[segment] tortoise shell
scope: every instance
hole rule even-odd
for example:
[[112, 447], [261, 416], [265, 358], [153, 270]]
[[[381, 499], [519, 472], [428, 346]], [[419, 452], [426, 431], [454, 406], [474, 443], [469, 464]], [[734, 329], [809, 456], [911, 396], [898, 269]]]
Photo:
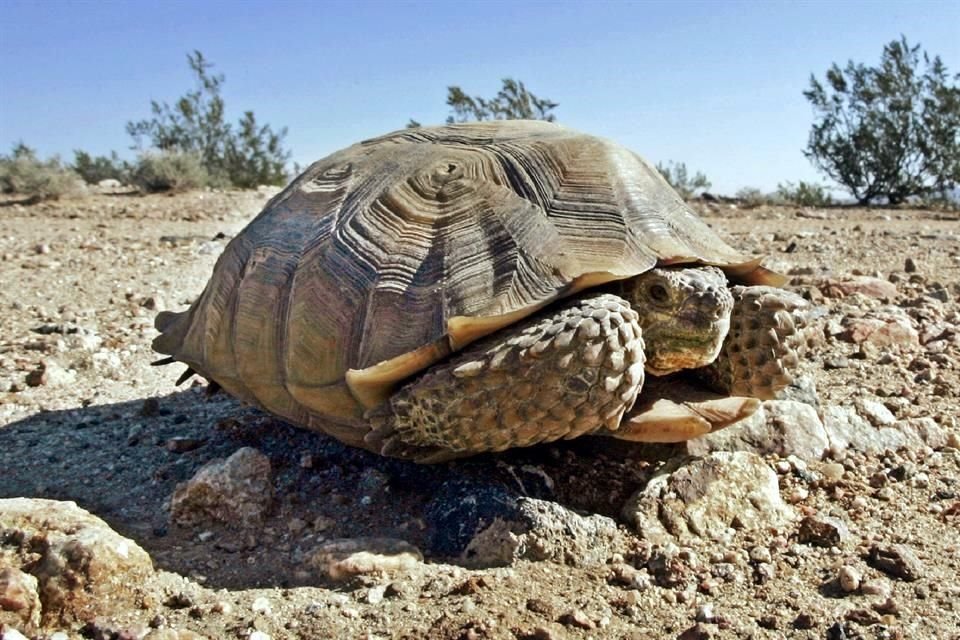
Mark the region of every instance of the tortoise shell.
[[184, 312], [158, 314], [154, 349], [184, 363], [238, 397], [302, 426], [329, 433], [350, 444], [363, 447], [364, 411], [385, 401], [397, 384], [471, 342], [531, 314], [551, 302], [584, 289], [642, 273], [657, 265], [691, 263], [716, 265], [738, 282], [777, 284], [780, 278], [728, 245], [700, 220], [651, 165], [621, 145], [543, 121], [497, 121], [403, 130], [353, 145], [311, 165], [226, 246], [202, 295]]

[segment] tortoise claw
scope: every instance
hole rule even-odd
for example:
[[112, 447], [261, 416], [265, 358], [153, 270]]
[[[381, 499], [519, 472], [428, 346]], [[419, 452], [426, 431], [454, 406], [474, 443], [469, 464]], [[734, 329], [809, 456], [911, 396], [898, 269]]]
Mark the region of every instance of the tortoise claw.
[[176, 381], [174, 385], [178, 386], [184, 382], [197, 372], [189, 366]]

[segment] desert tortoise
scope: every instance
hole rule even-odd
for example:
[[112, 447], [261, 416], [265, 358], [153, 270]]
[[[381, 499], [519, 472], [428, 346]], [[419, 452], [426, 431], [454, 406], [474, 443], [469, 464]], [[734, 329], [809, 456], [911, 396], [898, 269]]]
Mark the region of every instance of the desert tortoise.
[[789, 382], [798, 358], [790, 342], [802, 298], [772, 287], [784, 279], [730, 247], [696, 216], [650, 164], [620, 145], [542, 121], [500, 121], [403, 130], [356, 144], [311, 165], [226, 246], [202, 295], [183, 313], [160, 312], [154, 349], [208, 378], [233, 395], [302, 426], [377, 452], [426, 462], [599, 432], [638, 441], [679, 441], [728, 424], [755, 411], [757, 400], [736, 397], [698, 404], [666, 399], [669, 388], [631, 412], [646, 372], [660, 376], [682, 368], [699, 368], [726, 393], [768, 398]]

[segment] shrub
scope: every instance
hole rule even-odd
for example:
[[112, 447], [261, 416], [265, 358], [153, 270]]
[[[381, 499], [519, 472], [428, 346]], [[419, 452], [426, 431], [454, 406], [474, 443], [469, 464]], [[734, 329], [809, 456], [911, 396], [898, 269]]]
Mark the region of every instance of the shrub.
[[199, 159], [206, 174], [205, 183], [221, 186], [253, 187], [262, 184], [283, 185], [287, 179], [286, 165], [291, 154], [282, 145], [287, 132], [285, 128], [275, 131], [268, 125], [259, 125], [252, 112], [247, 111], [236, 127], [227, 122], [225, 116], [225, 103], [221, 93], [224, 75], [211, 73], [212, 66], [198, 50], [187, 56], [189, 66], [196, 76], [197, 86], [172, 104], [155, 101], [151, 102], [152, 118], [127, 123], [127, 132], [134, 138], [137, 148], [151, 148], [165, 153], [192, 154]]
[[26, 196], [32, 201], [54, 199], [78, 193], [81, 189], [78, 176], [63, 166], [59, 158], [55, 156], [43, 162], [36, 156], [36, 152], [22, 143], [15, 145], [10, 156], [0, 156], [0, 188], [3, 192]]
[[960, 76], [949, 74], [939, 57], [931, 58], [917, 46], [912, 47], [902, 38], [885, 45], [879, 67], [870, 67], [850, 61], [843, 70], [835, 63], [827, 70], [824, 84], [811, 75], [810, 88], [803, 93], [814, 108], [815, 117], [805, 154], [818, 169], [841, 185], [863, 205], [881, 197], [891, 204], [903, 203], [908, 197], [948, 192], [960, 183], [960, 87], [955, 82]]
[[190, 153], [160, 152], [162, 153], [145, 153], [140, 156], [130, 175], [131, 183], [142, 191], [149, 193], [169, 191], [178, 192], [203, 187], [209, 185], [209, 176], [198, 155]]
[[665, 165], [658, 163], [656, 168], [673, 188], [685, 199], [691, 198], [697, 191], [702, 192], [708, 190], [711, 184], [704, 174], [698, 171], [691, 177], [689, 174], [685, 163], [675, 163], [671, 160]]
[[111, 156], [101, 156], [93, 157], [89, 153], [79, 150], [74, 150], [74, 161], [71, 166], [72, 170], [77, 173], [87, 184], [95, 185], [103, 180], [113, 179], [125, 184], [129, 179], [129, 174], [131, 167], [125, 162], [120, 160], [116, 152], [111, 152]]
[[[523, 82], [510, 78], [504, 78], [499, 93], [489, 100], [479, 96], [469, 96], [458, 86], [448, 86], [447, 105], [452, 109], [446, 123], [456, 123], [491, 120], [534, 119], [553, 122], [556, 116], [551, 112], [559, 105], [551, 100], [539, 97], [528, 90]], [[420, 125], [411, 119], [408, 128], [413, 124]]]
[[759, 189], [752, 187], [744, 187], [737, 191], [735, 197], [740, 205], [746, 208], [753, 208], [776, 203], [770, 195], [764, 193]]
[[809, 183], [801, 180], [795, 185], [791, 182], [778, 184], [777, 188], [776, 197], [783, 202], [806, 207], [824, 207], [831, 206], [833, 202], [832, 198], [824, 186], [814, 183]]

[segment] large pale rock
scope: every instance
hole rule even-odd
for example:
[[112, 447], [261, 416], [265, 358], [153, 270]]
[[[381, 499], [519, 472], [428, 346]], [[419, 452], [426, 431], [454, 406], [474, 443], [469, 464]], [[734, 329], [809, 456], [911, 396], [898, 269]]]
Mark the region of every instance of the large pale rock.
[[914, 348], [919, 346], [919, 334], [906, 314], [900, 312], [879, 314], [861, 318], [847, 317], [842, 321], [843, 331], [838, 335], [841, 339], [856, 344], [867, 343], [879, 347], [891, 347]]
[[624, 518], [634, 526], [639, 534], [654, 543], [665, 544], [670, 542], [684, 544], [699, 538], [727, 542], [734, 534], [734, 527], [741, 529], [782, 528], [797, 518], [796, 512], [781, 500], [777, 475], [757, 454], [746, 452], [714, 452], [703, 458], [690, 460], [678, 465], [672, 465], [656, 476], [645, 487], [628, 500], [623, 511]]
[[703, 456], [716, 451], [745, 451], [763, 455], [774, 454], [784, 457], [793, 455], [806, 461], [820, 460], [830, 444], [826, 431], [815, 409], [808, 404], [789, 400], [771, 400], [763, 403], [762, 408], [749, 418], [727, 428], [687, 442], [685, 446], [690, 455]]
[[841, 298], [849, 296], [855, 293], [874, 298], [885, 299], [894, 299], [897, 294], [896, 286], [891, 282], [877, 278], [865, 276], [851, 276], [843, 279], [830, 279], [822, 281], [817, 285], [824, 295], [835, 298]]
[[823, 408], [823, 422], [832, 449], [839, 451], [850, 449], [869, 454], [881, 453], [887, 450], [916, 449], [926, 446], [933, 448], [941, 448], [946, 445], [949, 433], [931, 418], [927, 417], [906, 419], [889, 422], [883, 413], [883, 420], [874, 420], [879, 424], [889, 426], [873, 426], [856, 408], [844, 406], [828, 406]]
[[[149, 555], [134, 542], [117, 534], [102, 521], [73, 503], [38, 499], [14, 498], [0, 501], [0, 560], [6, 567], [3, 591], [6, 597], [0, 611], [15, 609], [18, 602], [34, 607], [37, 600], [28, 591], [33, 588], [41, 605], [40, 621], [43, 626], [76, 623], [130, 609], [140, 597], [145, 582], [153, 577], [154, 571]], [[27, 629], [36, 622], [35, 614], [29, 611]]]
[[212, 460], [201, 468], [190, 480], [177, 486], [171, 500], [171, 518], [174, 523], [186, 526], [193, 526], [209, 522], [223, 523], [236, 528], [258, 527], [262, 525], [272, 500], [273, 489], [271, 464], [267, 456], [252, 447], [245, 447], [238, 450], [228, 458]]
[[495, 519], [471, 539], [461, 557], [461, 561], [468, 566], [505, 566], [522, 559], [541, 561], [545, 560], [577, 566], [599, 566], [605, 564], [613, 554], [626, 548], [626, 543], [614, 520], [601, 515], [582, 516], [556, 503], [524, 497], [517, 500], [515, 508]]
[[310, 554], [308, 564], [325, 576], [335, 580], [345, 580], [356, 576], [369, 574], [378, 575], [390, 575], [400, 573], [410, 573], [422, 568], [423, 556], [417, 548], [403, 540], [388, 538], [353, 538], [351, 539], [335, 539], [323, 543]]

